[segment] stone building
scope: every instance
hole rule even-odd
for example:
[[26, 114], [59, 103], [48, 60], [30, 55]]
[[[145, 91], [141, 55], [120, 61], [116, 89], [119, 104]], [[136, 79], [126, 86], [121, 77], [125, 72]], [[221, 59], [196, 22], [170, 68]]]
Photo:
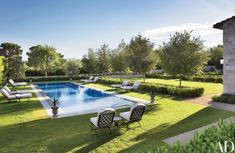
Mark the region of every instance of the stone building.
[[223, 70], [223, 74], [224, 82], [223, 81], [224, 87], [224, 93], [232, 94], [235, 95], [235, 16], [232, 17], [215, 24], [213, 27], [217, 29], [223, 30], [223, 46], [224, 50], [223, 55], [223, 66], [224, 66]]

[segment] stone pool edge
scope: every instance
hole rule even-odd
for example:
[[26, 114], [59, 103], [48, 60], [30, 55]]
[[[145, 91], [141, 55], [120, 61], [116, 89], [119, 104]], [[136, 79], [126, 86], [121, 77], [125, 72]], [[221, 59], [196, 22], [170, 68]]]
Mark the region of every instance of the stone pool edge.
[[[58, 118], [73, 116], [79, 115], [90, 114], [90, 113], [83, 113], [79, 114], [73, 113], [66, 115], [60, 115], [56, 117], [53, 117], [53, 116], [50, 103], [52, 104], [52, 100], [45, 94], [43, 90], [41, 90], [38, 86], [34, 84], [30, 84], [30, 87], [31, 85], [33, 91], [38, 98], [38, 99], [46, 111], [48, 115], [51, 119]], [[129, 96], [121, 95], [123, 94], [118, 94], [115, 92], [110, 92], [95, 88], [91, 87], [89, 87], [80, 83], [74, 82], [72, 81], [68, 83], [70, 83], [81, 86], [92, 89], [105, 93], [127, 100], [128, 100], [135, 103], [140, 103], [149, 104], [149, 101], [133, 97]], [[120, 107], [122, 108], [118, 108], [118, 109], [122, 109], [127, 107]], [[63, 111], [60, 107], [58, 111]], [[96, 112], [91, 112], [91, 113], [95, 113]]]

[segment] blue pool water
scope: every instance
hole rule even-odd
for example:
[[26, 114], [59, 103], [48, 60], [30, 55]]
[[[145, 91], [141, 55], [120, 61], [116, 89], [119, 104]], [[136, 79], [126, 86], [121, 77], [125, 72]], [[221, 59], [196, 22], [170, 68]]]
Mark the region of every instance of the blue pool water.
[[42, 83], [44, 84], [37, 84], [39, 88], [43, 90], [46, 95], [52, 99], [59, 99], [59, 105], [58, 103], [59, 109], [59, 116], [67, 116], [97, 112], [109, 107], [116, 109], [119, 108], [127, 107], [133, 104], [134, 103], [130, 101], [104, 92], [99, 91], [89, 88], [72, 83], [46, 83], [48, 84]]

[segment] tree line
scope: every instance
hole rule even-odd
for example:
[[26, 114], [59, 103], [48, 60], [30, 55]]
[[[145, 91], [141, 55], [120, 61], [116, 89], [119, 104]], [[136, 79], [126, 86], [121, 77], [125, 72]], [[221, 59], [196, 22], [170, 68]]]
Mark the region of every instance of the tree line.
[[4, 78], [24, 78], [25, 71], [34, 71], [42, 73], [46, 78], [51, 72], [69, 75], [69, 76], [76, 75], [80, 73], [118, 73], [123, 72], [142, 73], [146, 73], [157, 67], [163, 68], [166, 73], [177, 76], [180, 78], [185, 77], [189, 77], [198, 73], [202, 72], [204, 65], [213, 65], [219, 68], [222, 66], [219, 62], [223, 52], [223, 46], [219, 45], [208, 49], [206, 49], [200, 37], [195, 37], [191, 35], [191, 32], [184, 31], [183, 33], [176, 32], [174, 35], [170, 36], [170, 40], [164, 43], [155, 50], [154, 43], [149, 39], [141, 35], [134, 36], [128, 43], [122, 40], [116, 48], [112, 49], [106, 44], [102, 44], [99, 48], [95, 49], [89, 48], [87, 54], [83, 56], [81, 60], [77, 59], [65, 59], [63, 55], [57, 51], [55, 47], [44, 45], [38, 45], [30, 47], [28, 52], [26, 53], [28, 57], [28, 61], [22, 61], [22, 48], [18, 44], [12, 43], [2, 43], [0, 46], [0, 56], [4, 56]]

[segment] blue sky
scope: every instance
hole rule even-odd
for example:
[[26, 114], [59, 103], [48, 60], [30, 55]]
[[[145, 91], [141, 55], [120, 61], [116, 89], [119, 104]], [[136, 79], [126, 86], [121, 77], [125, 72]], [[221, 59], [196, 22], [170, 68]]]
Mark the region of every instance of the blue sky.
[[80, 58], [87, 53], [87, 48], [97, 48], [104, 43], [109, 44], [110, 48], [115, 48], [123, 38], [128, 42], [132, 37], [139, 33], [148, 37], [154, 42], [156, 47], [162, 44], [163, 41], [169, 40], [169, 35], [176, 31], [189, 30], [194, 30], [194, 35], [199, 36], [205, 40], [205, 45], [209, 47], [222, 43], [222, 32], [211, 28], [213, 24], [232, 16], [235, 15], [235, 0], [229, 0], [166, 0], [162, 1], [158, 0], [36, 0], [0, 0], [0, 42], [12, 42], [20, 44], [24, 50], [24, 59], [27, 59], [26, 53], [29, 47], [39, 44], [47, 44], [56, 47], [58, 51], [65, 55], [66, 58]]

